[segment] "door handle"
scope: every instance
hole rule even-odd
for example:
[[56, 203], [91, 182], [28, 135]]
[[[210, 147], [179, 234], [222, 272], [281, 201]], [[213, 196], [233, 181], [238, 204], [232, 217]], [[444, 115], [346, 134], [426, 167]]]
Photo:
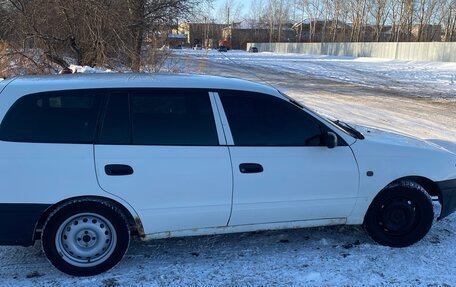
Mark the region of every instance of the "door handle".
[[128, 165], [118, 164], [110, 164], [105, 166], [105, 173], [110, 176], [117, 176], [130, 175], [134, 173], [134, 171], [132, 167]]
[[262, 165], [255, 163], [241, 163], [239, 167], [241, 173], [259, 173], [263, 172], [263, 168]]

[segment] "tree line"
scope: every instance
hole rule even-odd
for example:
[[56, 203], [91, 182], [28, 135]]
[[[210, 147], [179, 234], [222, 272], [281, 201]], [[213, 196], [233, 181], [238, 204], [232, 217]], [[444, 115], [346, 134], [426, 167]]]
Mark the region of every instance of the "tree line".
[[0, 56], [7, 57], [19, 56], [38, 68], [47, 69], [53, 67], [61, 68], [68, 67], [70, 60], [74, 64], [91, 66], [116, 65], [123, 65], [137, 71], [141, 70], [141, 59], [144, 43], [148, 41], [153, 43], [162, 32], [175, 23], [177, 18], [185, 19], [196, 13], [200, 1], [196, 0], [0, 0], [0, 37], [3, 41], [3, 49]]
[[[366, 41], [427, 41], [429, 33], [439, 33], [434, 39], [453, 42], [456, 38], [456, 0], [252, 0], [249, 4], [243, 1], [225, 0], [217, 11], [214, 5], [214, 0], [0, 0], [0, 66], [5, 65], [9, 66], [13, 57], [20, 64], [32, 66], [38, 74], [66, 67], [71, 63], [80, 65], [116, 67], [123, 66], [136, 72], [143, 69], [146, 59], [145, 52], [157, 49], [144, 49], [149, 45], [157, 45], [164, 34], [168, 33], [180, 23], [187, 21], [194, 22], [213, 22], [229, 25], [235, 22], [245, 21], [253, 28], [269, 30], [269, 42], [281, 42], [286, 40], [286, 30], [290, 30], [290, 23], [305, 23], [303, 32], [310, 34], [309, 41], [315, 42], [348, 41], [355, 42]], [[314, 37], [320, 28], [320, 38]]]
[[[347, 41], [351, 42], [372, 41], [429, 41], [428, 33], [437, 33], [443, 35], [433, 35], [441, 41], [454, 41], [456, 37], [456, 0], [252, 0], [250, 7], [241, 7], [245, 4], [231, 0], [225, 0], [222, 10], [218, 12], [222, 19], [227, 19], [227, 11], [236, 11], [248, 9], [248, 14], [239, 16], [239, 13], [231, 13], [231, 22], [239, 21], [243, 18], [248, 20], [252, 27], [259, 26], [270, 30], [271, 36], [270, 42], [278, 42], [283, 41], [283, 34], [286, 23], [306, 22], [310, 33], [315, 33], [317, 23], [324, 32], [319, 42], [337, 41]], [[389, 33], [382, 34], [388, 28]], [[337, 36], [343, 33], [344, 37]]]

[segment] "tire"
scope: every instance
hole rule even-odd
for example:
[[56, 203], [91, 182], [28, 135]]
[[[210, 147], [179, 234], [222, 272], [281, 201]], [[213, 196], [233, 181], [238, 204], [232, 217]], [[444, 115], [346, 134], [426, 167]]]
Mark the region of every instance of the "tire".
[[422, 186], [410, 181], [404, 181], [392, 184], [378, 194], [371, 204], [364, 218], [364, 227], [371, 238], [379, 244], [394, 247], [407, 247], [419, 241], [427, 234], [431, 227], [434, 219], [434, 214], [432, 201], [430, 196]]
[[42, 248], [49, 261], [58, 269], [67, 274], [75, 276], [90, 276], [99, 274], [112, 268], [122, 259], [128, 248], [130, 240], [130, 231], [127, 221], [121, 211], [114, 206], [104, 201], [86, 200], [77, 200], [64, 204], [51, 213], [44, 226], [42, 234]]

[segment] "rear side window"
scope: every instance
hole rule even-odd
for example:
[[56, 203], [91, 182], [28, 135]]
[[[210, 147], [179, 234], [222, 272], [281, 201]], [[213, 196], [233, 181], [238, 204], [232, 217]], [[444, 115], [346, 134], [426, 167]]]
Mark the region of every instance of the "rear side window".
[[206, 91], [190, 90], [152, 90], [133, 91], [111, 95], [109, 100], [100, 140], [101, 144], [123, 144], [127, 142], [134, 145], [180, 145], [211, 146], [219, 144], [213, 113], [208, 93]]
[[27, 95], [22, 97], [16, 101], [6, 114], [0, 125], [0, 139], [5, 141], [26, 142], [53, 143], [93, 143], [96, 131], [97, 121], [100, 105], [100, 96], [95, 95], [94, 92], [81, 90], [79, 91], [64, 91], [43, 93]]
[[131, 142], [130, 135], [131, 137], [131, 128], [129, 112], [129, 103], [128, 92], [119, 92], [111, 94], [108, 100], [107, 108], [104, 119], [102, 127], [102, 131], [99, 137], [98, 143], [105, 144], [130, 144]]
[[219, 92], [221, 99], [229, 124], [233, 137], [235, 145], [246, 146], [317, 146], [321, 145], [321, 130], [317, 122], [308, 115], [307, 113], [296, 106], [288, 102], [273, 96], [255, 93], [231, 91], [223, 91]]

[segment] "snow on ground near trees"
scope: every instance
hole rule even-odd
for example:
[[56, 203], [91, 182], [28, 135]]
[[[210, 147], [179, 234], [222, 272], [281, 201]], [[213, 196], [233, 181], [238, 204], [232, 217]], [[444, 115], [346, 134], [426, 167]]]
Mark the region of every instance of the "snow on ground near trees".
[[[147, 242], [133, 242], [125, 258], [116, 268], [102, 275], [86, 278], [74, 278], [58, 272], [48, 263], [40, 249], [40, 241], [33, 247], [0, 247], [0, 286], [363, 286], [456, 286], [456, 213], [443, 220], [435, 223], [429, 234], [421, 241], [411, 247], [399, 249], [380, 246], [371, 241], [360, 227], [341, 226], [284, 231], [274, 231], [151, 241]], [[429, 139], [450, 146], [456, 141], [456, 88], [455, 84], [456, 64], [449, 63], [397, 61], [376, 59], [298, 55], [250, 54], [240, 51], [230, 51], [226, 54], [232, 61], [215, 51], [198, 51], [183, 50], [176, 51], [168, 66], [176, 65], [182, 72], [201, 73], [237, 77], [259, 81], [259, 77], [279, 88], [320, 113], [352, 122], [383, 127]]]
[[95, 68], [87, 66], [71, 65], [70, 64], [69, 69], [74, 73], [112, 73], [113, 71], [109, 69], [105, 69]]

